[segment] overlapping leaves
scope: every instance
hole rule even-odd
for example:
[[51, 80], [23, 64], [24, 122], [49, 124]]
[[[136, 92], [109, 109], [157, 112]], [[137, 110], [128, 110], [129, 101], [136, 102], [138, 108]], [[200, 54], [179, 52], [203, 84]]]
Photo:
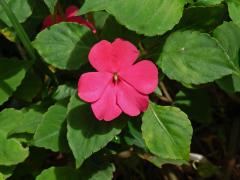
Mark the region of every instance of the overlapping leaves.
[[[25, 21], [32, 13], [32, 12], [31, 8], [28, 2], [28, 0], [6, 0], [6, 1], [11, 9], [14, 13], [17, 18], [17, 20], [21, 23]], [[6, 14], [2, 8], [2, 6], [0, 6], [0, 18], [6, 25], [11, 26], [12, 26], [11, 22]]]
[[0, 101], [0, 105], [6, 101], [8, 100], [8, 99], [13, 93], [21, 83], [25, 76], [27, 68], [27, 64], [25, 61], [21, 61], [17, 59], [7, 59], [4, 58], [0, 59]]
[[28, 155], [28, 148], [24, 148], [21, 144], [20, 142], [15, 139], [9, 139], [7, 138], [11, 131], [15, 129], [20, 124], [24, 117], [22, 113], [19, 111], [12, 109], [5, 109], [4, 111], [0, 112], [0, 127], [1, 125], [0, 134], [0, 142], [1, 146], [0, 151], [0, 165], [5, 165], [5, 166], [18, 164], [26, 159]]
[[185, 4], [185, 0], [136, 0], [127, 1], [125, 0], [114, 0], [116, 1], [108, 0], [87, 0], [84, 4], [80, 10], [79, 14], [84, 14], [88, 12], [93, 11], [105, 10], [111, 14], [117, 19], [119, 23], [125, 25], [129, 29], [148, 36], [159, 35], [163, 34], [167, 31], [171, 29], [177, 24], [181, 17], [183, 12], [183, 8]]
[[228, 56], [233, 69], [233, 73], [230, 75], [225, 77], [218, 81], [216, 82], [218, 83], [220, 87], [229, 92], [239, 92], [240, 90], [240, 65], [239, 56], [240, 44], [239, 40], [240, 36], [240, 27], [231, 22], [226, 22], [217, 28], [216, 28], [213, 34], [214, 36], [219, 42], [224, 49]]
[[76, 166], [79, 167], [83, 162], [87, 158], [92, 154], [98, 151], [108, 144], [115, 136], [121, 132], [121, 130], [124, 126], [126, 121], [126, 117], [117, 119], [112, 122], [103, 122], [97, 121], [92, 112], [91, 111], [90, 106], [79, 100], [79, 98], [75, 95], [71, 97], [70, 102], [68, 106], [68, 131], [67, 136], [70, 147], [76, 160]]
[[92, 32], [87, 28], [75, 23], [60, 23], [42, 31], [38, 35], [33, 43], [34, 46], [42, 57], [44, 61], [60, 69], [65, 69], [72, 70], [77, 69], [83, 64], [87, 62], [87, 56], [90, 48], [89, 45], [89, 37], [85, 42], [84, 39], [87, 35]]

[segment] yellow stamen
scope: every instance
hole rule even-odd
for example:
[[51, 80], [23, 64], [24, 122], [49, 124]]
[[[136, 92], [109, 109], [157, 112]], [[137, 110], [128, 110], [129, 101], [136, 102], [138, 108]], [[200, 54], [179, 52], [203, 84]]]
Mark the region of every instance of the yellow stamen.
[[116, 73], [115, 72], [113, 78], [116, 83], [118, 80], [118, 74]]

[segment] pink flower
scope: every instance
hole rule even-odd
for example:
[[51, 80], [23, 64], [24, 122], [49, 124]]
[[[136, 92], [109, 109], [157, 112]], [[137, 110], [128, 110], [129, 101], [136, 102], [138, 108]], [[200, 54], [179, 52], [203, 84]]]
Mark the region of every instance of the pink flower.
[[92, 33], [96, 33], [96, 30], [92, 23], [89, 22], [82, 17], [80, 16], [76, 16], [77, 13], [79, 9], [75, 6], [70, 6], [66, 9], [65, 16], [63, 17], [59, 16], [61, 15], [56, 15], [54, 22], [52, 15], [47, 16], [44, 21], [43, 24], [43, 29], [51, 26], [58, 23], [63, 22], [75, 22], [85, 26], [89, 28], [94, 32]]
[[91, 107], [97, 119], [100, 120], [110, 121], [116, 118], [123, 112], [131, 116], [136, 116], [147, 109], [149, 102], [148, 94], [152, 93], [157, 86], [158, 80], [158, 71], [156, 66], [150, 60], [143, 60], [134, 64], [139, 55], [139, 52], [135, 46], [129, 42], [121, 39], [116, 39], [113, 43], [103, 40], [93, 46], [88, 56], [91, 64], [98, 72], [89, 72], [81, 75], [78, 84], [78, 96], [85, 101], [91, 103]]

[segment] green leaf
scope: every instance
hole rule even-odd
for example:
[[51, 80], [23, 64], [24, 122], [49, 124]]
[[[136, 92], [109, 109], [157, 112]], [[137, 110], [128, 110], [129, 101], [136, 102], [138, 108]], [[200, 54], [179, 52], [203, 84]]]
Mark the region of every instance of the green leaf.
[[163, 96], [162, 91], [159, 87], [157, 87], [154, 92], [154, 94], [155, 94], [159, 97]]
[[220, 43], [230, 58], [231, 63], [234, 69], [234, 70], [233, 74], [222, 78], [223, 79], [218, 80], [217, 83], [220, 87], [228, 92], [240, 92], [240, 68], [239, 59], [240, 41], [239, 43], [240, 35], [240, 29], [238, 26], [231, 22], [226, 22], [221, 25], [215, 29], [213, 34], [214, 36]]
[[[5, 0], [8, 4], [9, 7], [17, 18], [18, 22], [22, 23], [23, 22], [32, 14], [31, 8], [28, 3], [28, 0]], [[12, 26], [12, 23], [3, 9], [2, 5], [1, 7], [0, 5], [0, 19], [9, 26]]]
[[238, 26], [231, 22], [224, 22], [223, 24], [219, 26], [214, 30], [213, 35], [220, 43], [224, 49], [227, 53], [228, 57], [229, 56], [232, 63], [235, 67], [237, 69], [239, 68], [237, 68], [239, 65], [239, 55], [240, 43], [238, 40], [239, 37], [240, 39], [240, 29]]
[[98, 121], [94, 116], [89, 106], [83, 102], [75, 95], [71, 97], [70, 102], [68, 106], [68, 117], [67, 115], [68, 123], [68, 131], [67, 136], [70, 147], [76, 160], [76, 166], [79, 168], [83, 161], [94, 153], [98, 151], [108, 144], [116, 135], [120, 133], [126, 122], [123, 117], [115, 120], [111, 122], [106, 122]]
[[45, 3], [48, 7], [52, 15], [54, 12], [55, 6], [57, 2], [57, 0], [44, 0]]
[[84, 163], [83, 167], [80, 168], [80, 178], [78, 179], [86, 180], [84, 179], [91, 180], [112, 180], [113, 178], [113, 172], [115, 171], [115, 167], [114, 164], [110, 163], [97, 163], [90, 159], [90, 160], [85, 163]]
[[161, 35], [167, 31], [172, 29], [179, 21], [182, 15], [183, 9], [185, 4], [185, 0], [135, 0], [128, 1], [124, 0], [86, 0], [79, 12], [79, 14], [84, 14], [88, 12], [93, 11], [105, 10], [116, 18], [119, 23], [125, 25], [129, 29], [148, 36]]
[[226, 15], [226, 9], [224, 5], [220, 5], [218, 6], [192, 6], [185, 9], [184, 12], [183, 17], [182, 17], [180, 22], [176, 27], [176, 29], [186, 29], [199, 30], [202, 32], [212, 32], [218, 25], [222, 24], [222, 22]]
[[115, 169], [114, 165], [109, 163], [107, 164], [96, 164], [93, 162], [89, 162], [89, 163], [79, 170], [74, 169], [67, 167], [51, 167], [41, 172], [41, 174], [37, 176], [36, 180], [64, 180], [68, 179], [73, 180], [111, 180], [113, 177], [113, 173], [115, 170]]
[[33, 109], [30, 109], [30, 110], [26, 112], [22, 112], [23, 116], [23, 120], [21, 120], [21, 122], [15, 128], [10, 131], [10, 134], [23, 133], [27, 133], [34, 134], [37, 128], [43, 117], [42, 118], [42, 113], [37, 111]]
[[142, 119], [143, 121], [142, 127], [142, 131], [143, 137], [147, 146], [152, 153], [163, 159], [175, 160], [179, 160], [179, 161], [183, 160], [187, 161], [189, 158], [191, 138], [192, 136], [192, 129], [191, 124], [186, 114], [179, 109], [175, 107], [164, 106], [160, 106], [150, 103], [148, 110], [144, 114]]
[[200, 84], [214, 81], [232, 73], [233, 69], [229, 58], [224, 51], [218, 44], [216, 40], [215, 40], [207, 34], [194, 31], [177, 31], [169, 36], [164, 46], [163, 51], [160, 58], [157, 62], [167, 76], [172, 79], [179, 81], [184, 84]]
[[233, 22], [239, 26], [240, 26], [240, 1], [238, 0], [228, 0], [226, 1], [228, 5], [228, 7], [229, 15]]
[[78, 15], [82, 15], [92, 11], [95, 11], [106, 10], [109, 4], [110, 2], [111, 4], [111, 1], [105, 0], [97, 0], [93, 1], [89, 0], [86, 0], [83, 5], [80, 9], [78, 13]]
[[238, 76], [234, 74], [232, 75], [226, 76], [221, 79], [217, 81], [217, 83], [221, 89], [225, 90], [227, 92], [232, 93], [236, 92], [240, 92], [240, 76]]
[[138, 35], [134, 32], [130, 31], [123, 26], [118, 23], [113, 16], [109, 16], [107, 19], [101, 32], [101, 38], [109, 41], [112, 42], [117, 38], [120, 38], [128, 40], [136, 44], [139, 39], [139, 35]]
[[27, 148], [23, 148], [22, 146], [17, 140], [13, 139], [6, 139], [6, 138], [1, 132], [0, 135], [0, 145], [1, 143], [0, 152], [0, 165], [6, 165], [4, 166], [14, 165], [24, 161], [28, 156], [28, 150]]
[[24, 78], [26, 73], [27, 65], [25, 61], [21, 61], [16, 59], [0, 59], [0, 105], [7, 101], [8, 99], [13, 93], [21, 83]]
[[85, 27], [75, 23], [67, 23], [63, 22], [47, 28], [39, 33], [33, 43], [34, 47], [37, 49], [38, 53], [42, 56], [44, 61], [60, 69], [66, 69], [70, 70], [77, 69], [83, 64], [87, 62], [87, 56], [90, 49], [87, 42], [85, 42], [84, 37], [86, 37], [87, 33], [92, 33], [89, 29]]
[[5, 179], [2, 173], [0, 173], [0, 180], [5, 180]]
[[89, 179], [90, 180], [104, 180], [102, 179], [107, 180], [112, 180], [113, 178], [113, 173], [115, 170], [115, 166], [112, 164], [110, 164], [107, 168], [98, 170], [97, 172], [93, 173]]
[[4, 110], [0, 112], [0, 134], [4, 135], [6, 137], [8, 136], [10, 132], [21, 124], [24, 118], [23, 114], [19, 111], [14, 109], [4, 109]]
[[41, 172], [41, 174], [36, 177], [36, 180], [64, 180], [68, 179], [71, 180], [75, 180], [79, 179], [79, 172], [77, 170], [67, 167], [51, 167]]
[[223, 0], [197, 0], [197, 2], [193, 5], [217, 5], [221, 3], [222, 3]]
[[146, 149], [146, 146], [142, 136], [141, 129], [141, 124], [139, 122], [140, 122], [139, 120], [141, 119], [136, 119], [136, 121], [139, 121], [137, 122], [133, 121], [128, 121], [128, 127], [127, 132], [129, 132], [124, 138], [127, 144], [132, 146], [133, 145], [134, 145], [143, 149]]
[[75, 94], [76, 90], [76, 89], [73, 85], [69, 84], [62, 84], [64, 85], [59, 85], [57, 89], [54, 93], [52, 97], [56, 100], [61, 100], [71, 96]]
[[[0, 173], [2, 174], [4, 178], [2, 179], [4, 180], [11, 176], [12, 175], [14, 170], [16, 166], [12, 165], [14, 166], [0, 166]], [[0, 179], [1, 180], [1, 177]]]
[[106, 20], [108, 19], [109, 15], [107, 12], [103, 11], [99, 11], [94, 13], [93, 12], [93, 16], [95, 23], [95, 27], [98, 29], [102, 29], [105, 24]]
[[24, 100], [30, 102], [31, 102], [33, 98], [38, 94], [41, 89], [42, 85], [42, 81], [40, 77], [35, 73], [33, 72], [28, 72], [23, 80], [21, 85], [17, 88], [17, 91], [13, 95], [19, 99]]
[[65, 149], [65, 143], [63, 135], [64, 135], [64, 122], [66, 117], [67, 109], [65, 105], [59, 102], [49, 108], [47, 112], [44, 114], [42, 122], [39, 125], [34, 136], [33, 141], [33, 145], [37, 146], [38, 147], [43, 147], [47, 149], [51, 149], [53, 151], [64, 151]]

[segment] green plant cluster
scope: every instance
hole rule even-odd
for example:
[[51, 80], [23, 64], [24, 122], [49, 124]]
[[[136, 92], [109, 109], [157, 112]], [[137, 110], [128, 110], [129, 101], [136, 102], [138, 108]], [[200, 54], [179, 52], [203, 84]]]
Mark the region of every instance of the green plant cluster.
[[[11, 179], [63, 180], [92, 179], [144, 179], [169, 177], [198, 179], [207, 178], [240, 178], [236, 157], [239, 151], [240, 124], [239, 120], [240, 86], [240, 0], [234, 0], [85, 0], [80, 1], [48, 0], [41, 1], [31, 0], [0, 0], [0, 164], [0, 180]], [[141, 59], [151, 59], [159, 68], [159, 86], [151, 96], [148, 110], [137, 117], [122, 116], [110, 122], [99, 121], [94, 117], [89, 104], [81, 101], [77, 95], [77, 83], [81, 74], [92, 70], [88, 60], [88, 53], [93, 45], [103, 39], [111, 41], [117, 38], [122, 38], [131, 42], [141, 51]], [[56, 12], [63, 12], [69, 6], [74, 4], [79, 7], [78, 14], [93, 23], [97, 30], [95, 34], [88, 28], [76, 23], [62, 22], [42, 30], [42, 23], [49, 14], [56, 15]]]

